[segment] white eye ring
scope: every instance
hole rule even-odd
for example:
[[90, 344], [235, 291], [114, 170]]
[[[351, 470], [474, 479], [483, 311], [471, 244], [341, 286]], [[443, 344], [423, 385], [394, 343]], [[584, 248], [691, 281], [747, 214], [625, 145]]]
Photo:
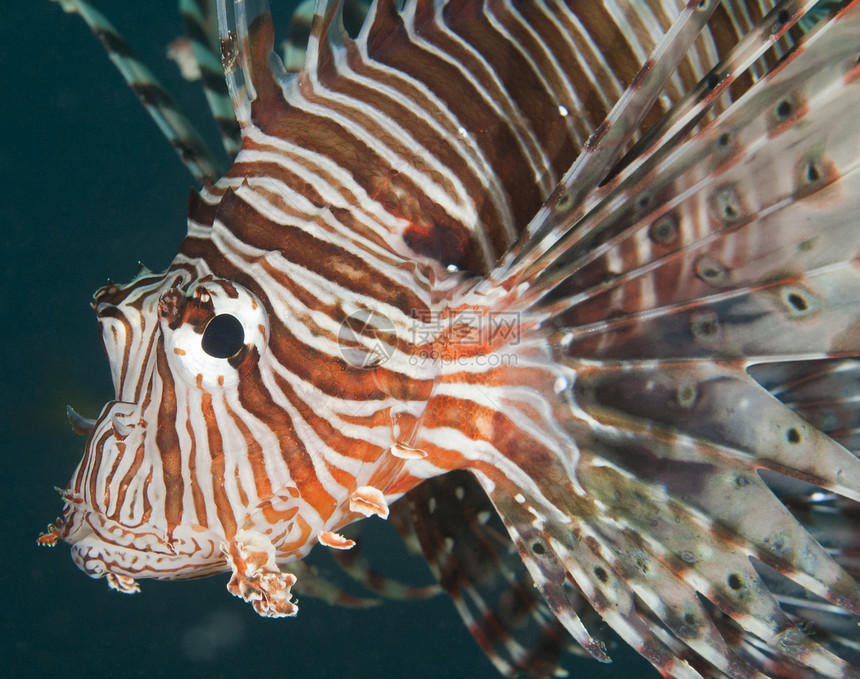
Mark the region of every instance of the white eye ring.
[[172, 317], [162, 316], [161, 321], [166, 353], [172, 368], [189, 386], [199, 386], [209, 391], [229, 388], [239, 382], [243, 375], [265, 352], [269, 335], [269, 320], [264, 306], [257, 296], [238, 284], [221, 279], [208, 279], [197, 283], [179, 303]]

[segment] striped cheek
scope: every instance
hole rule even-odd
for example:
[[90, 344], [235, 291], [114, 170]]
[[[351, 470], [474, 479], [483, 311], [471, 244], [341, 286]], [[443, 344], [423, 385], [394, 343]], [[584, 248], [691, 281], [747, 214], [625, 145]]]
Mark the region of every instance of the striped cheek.
[[[94, 577], [122, 578], [199, 576], [227, 568], [220, 546], [248, 518], [246, 508], [264, 502], [286, 504], [294, 495], [278, 501], [270, 489], [238, 475], [241, 459], [257, 459], [261, 446], [247, 426], [239, 426], [234, 415], [235, 395], [243, 378], [252, 379], [260, 360], [268, 354], [269, 315], [259, 296], [225, 279], [174, 270], [165, 274], [144, 273], [126, 286], [110, 284], [96, 294], [96, 306], [116, 388], [116, 400], [107, 403], [94, 426], [83, 459], [63, 496], [66, 501], [61, 537], [72, 545], [76, 564]], [[266, 448], [279, 453], [278, 445], [270, 432]], [[278, 478], [281, 486], [289, 488], [288, 473]], [[291, 518], [297, 510], [289, 506], [284, 515]]]

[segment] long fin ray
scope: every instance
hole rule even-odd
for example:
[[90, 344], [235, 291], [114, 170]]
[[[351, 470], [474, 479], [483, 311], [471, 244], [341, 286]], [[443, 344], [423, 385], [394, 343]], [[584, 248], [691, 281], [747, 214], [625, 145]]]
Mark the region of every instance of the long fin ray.
[[[271, 87], [270, 80], [281, 86], [289, 77], [283, 63], [273, 50], [273, 34], [268, 0], [218, 0], [218, 21], [225, 77], [236, 117], [242, 129], [252, 124], [251, 104], [257, 97], [258, 79], [266, 80], [267, 89]], [[257, 19], [264, 20], [269, 29], [252, 32], [251, 27]]]
[[811, 424], [856, 454], [860, 453], [860, 401], [856, 396], [857, 385], [860, 381], [860, 360], [851, 359], [834, 359], [811, 362], [768, 363], [751, 366], [748, 371], [752, 377], [781, 401]]
[[[608, 222], [592, 221], [599, 228], [573, 233], [574, 243], [558, 242], [558, 259], [535, 279], [527, 295], [547, 295], [539, 305], [575, 332], [570, 351], [584, 355], [597, 350], [603, 358], [676, 356], [824, 356], [852, 351], [848, 334], [838, 329], [851, 326], [858, 291], [856, 265], [845, 257], [860, 246], [851, 216], [857, 208], [860, 138], [829, 135], [833, 118], [848, 119], [860, 99], [856, 79], [851, 74], [856, 62], [854, 41], [859, 26], [846, 15], [832, 23], [827, 38], [805, 45], [801, 58], [791, 60], [773, 77], [762, 81], [706, 132], [636, 182], [655, 177], [647, 191], [624, 196], [627, 206], [616, 205], [618, 200], [606, 200], [617, 208]], [[769, 322], [808, 335], [791, 349], [765, 340], [762, 330]], [[772, 167], [767, 160], [771, 148], [799, 148], [795, 168]], [[782, 125], [781, 103], [795, 100], [803, 124]], [[679, 285], [663, 271], [692, 271], [691, 284]], [[719, 151], [727, 138], [745, 150], [740, 157]], [[700, 178], [718, 172], [720, 183], [705, 192]], [[666, 178], [658, 168], [669, 167], [668, 174], [688, 168], [689, 179]], [[796, 89], [796, 82], [808, 80], [813, 91], [807, 100]], [[784, 211], [788, 206], [797, 211], [791, 228], [784, 227]], [[759, 186], [755, 180], [765, 170], [780, 177]], [[653, 342], [644, 338], [674, 337], [680, 345]], [[812, 338], [813, 327], [828, 324], [829, 331]], [[636, 349], [624, 338], [636, 327]], [[656, 210], [642, 208], [644, 197], [660, 206]], [[816, 226], [822, 222], [834, 233], [821, 234]], [[617, 261], [634, 262], [616, 273]], [[738, 325], [746, 325], [742, 338], [734, 333]], [[571, 274], [562, 275], [563, 268], [575, 267]], [[782, 114], [792, 115], [791, 103]]]
[[[827, 124], [848, 130], [858, 103], [857, 55], [860, 33], [860, 3], [854, 2], [804, 34], [793, 49], [722, 114], [686, 141], [673, 134], [643, 162], [626, 165], [605, 188], [589, 188], [580, 222], [575, 201], [566, 207], [534, 251], [518, 249], [487, 278], [451, 301], [452, 317], [483, 307], [519, 314], [517, 340], [499, 341], [493, 370], [457, 361], [443, 367], [425, 417], [424, 445], [449, 466], [470, 468], [493, 500], [536, 584], [568, 631], [597, 657], [601, 649], [567, 602], [566, 582], [574, 582], [607, 622], [667, 676], [859, 676], [839, 639], [815, 635], [802, 606], [780, 607], [781, 583], [852, 618], [860, 614], [860, 587], [853, 577], [853, 537], [843, 555], [829, 531], [852, 530], [851, 519], [860, 499], [860, 460], [802, 418], [812, 405], [802, 401], [795, 412], [754, 381], [755, 363], [857, 356], [860, 298], [855, 188], [860, 174], [860, 139], [851, 131], [841, 145]], [[822, 520], [823, 506], [809, 519], [782, 487], [782, 478], [800, 484], [805, 493], [830, 495], [843, 522]], [[686, 222], [661, 229], [653, 226], [678, 203], [690, 209]], [[776, 180], [755, 182], [774, 157]], [[469, 422], [451, 422], [460, 402]], [[788, 205], [797, 208], [797, 224], [786, 219]], [[828, 617], [819, 630], [839, 629]], [[723, 262], [738, 269], [723, 278]], [[770, 40], [762, 29], [751, 42]]]
[[[577, 403], [597, 420], [595, 454], [635, 478], [641, 478], [646, 468], [648, 481], [664, 487], [671, 497], [707, 518], [703, 528], [716, 524], [733, 535], [733, 541], [746, 545], [745, 552], [769, 564], [817, 595], [843, 605], [851, 601], [856, 614], [860, 612], [860, 588], [810, 538], [758, 478], [756, 471], [763, 468], [792, 476], [857, 501], [860, 494], [860, 461], [774, 400], [747, 378], [721, 369], [697, 384], [687, 369], [663, 367], [654, 373], [646, 369], [610, 371], [607, 380], [599, 372], [585, 373], [577, 390]], [[770, 426], [751, 430], [746, 414], [753, 411]], [[734, 413], [728, 423], [715, 417], [733, 403]], [[609, 501], [609, 490], [594, 486], [590, 492]], [[638, 523], [640, 514], [619, 511]], [[759, 509], [751, 516], [745, 509], [751, 505]], [[674, 543], [676, 556], [683, 549]], [[667, 539], [681, 538], [674, 532]], [[651, 534], [660, 533], [652, 524]]]
[[[719, 3], [690, 1], [657, 46], [646, 64], [642, 66], [634, 81], [612, 108], [606, 119], [592, 135], [582, 152], [564, 176], [561, 184], [569, 193], [567, 200], [578, 205], [587, 194], [603, 180], [613, 164], [620, 158], [625, 145], [637, 130], [639, 125], [653, 105], [662, 89], [707, 23], [708, 19]], [[508, 256], [520, 261], [524, 257], [534, 257], [533, 248], [540, 245], [548, 230], [553, 228], [551, 220], [542, 223], [540, 211], [527, 229], [528, 238], [523, 240]]]
[[[637, 266], [645, 265], [711, 234], [686, 230], [676, 214], [669, 233], [648, 234], [646, 229], [666, 215], [673, 216], [666, 202], [700, 198], [696, 192], [703, 176], [728, 175], [723, 184], [731, 187], [731, 172], [744, 173], [743, 180], [750, 179], [741, 160], [752, 156], [752, 150], [774, 149], [809, 134], [792, 126], [780, 126], [778, 104], [796, 94], [798, 82], [811, 91], [808, 101], [802, 101], [810, 110], [787, 109], [788, 117], [800, 114], [821, 129], [821, 143], [841, 163], [838, 169], [850, 173], [857, 161], [853, 145], [839, 146], [826, 136], [827, 124], [833, 121], [827, 104], [838, 97], [841, 115], [847, 115], [860, 93], [853, 78], [842, 84], [855, 62], [857, 23], [845, 9], [844, 15], [811, 34], [794, 58], [763, 79], [706, 130], [679, 148], [669, 145], [646, 164], [625, 170], [618, 185], [609, 192], [599, 190], [585, 202], [597, 201], [580, 223], [559, 225], [564, 234], [550, 247], [528, 293], [535, 297], [548, 293], [563, 280], [568, 291], [577, 283], [579, 270], [593, 262], [619, 256], [624, 240], [635, 237], [652, 245], [635, 251]], [[807, 198], [839, 177], [839, 173], [826, 174], [823, 166], [811, 170], [819, 173], [808, 186], [799, 186], [792, 174], [780, 182], [771, 182], [761, 190], [779, 192], [769, 198], [759, 196], [758, 189], [750, 189], [756, 197], [748, 207], [778, 203], [792, 197]], [[749, 221], [748, 215], [728, 213], [712, 227], [717, 230]], [[724, 204], [731, 194], [712, 195], [718, 205], [702, 204], [707, 208], [737, 209], [741, 206]], [[702, 207], [690, 208], [690, 218], [697, 216]], [[790, 137], [779, 139], [781, 128], [788, 131]], [[559, 276], [563, 268], [574, 275]], [[812, 156], [808, 161], [821, 161]]]
[[233, 159], [241, 144], [241, 138], [231, 101], [226, 86], [220, 55], [220, 48], [217, 28], [215, 0], [200, 2], [196, 0], [180, 0], [180, 7], [187, 36], [200, 72], [200, 77], [207, 103], [221, 135], [223, 147], [229, 159]]
[[[821, 0], [808, 0], [801, 2], [781, 0], [755, 28], [743, 36], [737, 44], [692, 88], [653, 126], [644, 135], [626, 155], [632, 159], [628, 167], [623, 160], [618, 164], [629, 172], [637, 165], [644, 163], [659, 148], [667, 148], [702, 119], [718, 100], [722, 98], [741, 77], [749, 74], [767, 52], [779, 41], [787, 37], [794, 26], [803, 24], [808, 16], [816, 17]], [[621, 170], [616, 166], [612, 174], [616, 174]]]
[[[499, 671], [508, 676], [524, 673], [539, 679], [561, 676], [560, 660], [563, 651], [585, 655], [552, 613], [526, 571], [504, 528], [495, 520], [491, 503], [472, 476], [463, 472], [453, 472], [442, 477], [428, 480], [408, 493], [405, 500], [412, 509], [408, 524], [411, 538], [417, 541], [436, 579], [453, 598], [456, 609], [478, 643]], [[568, 592], [572, 607], [588, 624], [597, 615], [586, 602], [574, 592]]]
[[219, 176], [218, 164], [193, 124], [177, 109], [170, 96], [151, 71], [139, 60], [125, 41], [107, 19], [85, 0], [56, 0], [66, 12], [79, 14], [100, 40], [108, 53], [109, 57], [143, 105], [164, 136], [173, 146], [183, 163], [197, 180], [202, 183], [213, 181]]
[[[799, 622], [785, 615], [749, 559], [754, 558], [772, 566], [804, 588], [859, 614], [860, 591], [856, 582], [822, 549], [759, 479], [755, 470], [770, 467], [856, 496], [860, 462], [807, 425], [747, 377], [716, 366], [710, 382], [691, 385], [689, 369], [651, 369], [604, 371], [580, 372], [574, 399], [590, 420], [579, 427], [576, 478], [582, 492], [552, 492], [553, 502], [570, 518], [565, 524], [539, 508], [546, 499], [534, 497], [522, 487], [516, 494], [499, 478], [484, 483], [539, 588], [562, 621], [571, 614], [565, 602], [562, 573], [569, 572], [592, 604], [625, 639], [669, 676], [690, 676], [673, 644], [679, 641], [701, 658], [731, 677], [749, 677], [792, 659], [830, 677], [854, 676], [849, 665], [802, 632]], [[768, 653], [757, 660], [739, 639], [737, 648], [715, 646], [710, 637], [717, 633], [696, 599], [698, 591], [748, 632], [768, 642]], [[774, 421], [773, 432], [757, 442], [755, 428], [724, 425], [714, 415], [737, 403], [747, 403], [763, 420]], [[666, 397], [649, 390], [655, 382], [671, 390], [676, 406], [665, 408]], [[803, 470], [828, 470], [830, 481]], [[672, 632], [675, 642], [657, 633], [662, 625]], [[676, 585], [662, 593], [669, 570]], [[591, 637], [579, 635], [580, 640], [593, 644]], [[569, 619], [566, 624], [572, 633], [577, 631]]]

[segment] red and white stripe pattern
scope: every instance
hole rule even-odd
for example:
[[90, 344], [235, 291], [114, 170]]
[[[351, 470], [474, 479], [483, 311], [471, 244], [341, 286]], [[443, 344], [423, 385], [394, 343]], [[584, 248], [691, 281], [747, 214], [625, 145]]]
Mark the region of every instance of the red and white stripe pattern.
[[[569, 582], [620, 635], [668, 676], [759, 676], [772, 665], [800, 663], [825, 676], [856, 676], [856, 670], [801, 630], [779, 607], [750, 556], [851, 614], [860, 612], [858, 586], [772, 495], [756, 472], [762, 468], [799, 477], [851, 500], [860, 500], [860, 462], [759, 388], [744, 371], [751, 361], [718, 340], [729, 325], [764, 332], [736, 308], [724, 321], [721, 291], [708, 315], [685, 317], [686, 309], [605, 308], [644, 317], [626, 325], [610, 317], [586, 326], [576, 311], [630, 269], [690, 282], [698, 273], [657, 259], [676, 234], [645, 226], [663, 215], [647, 184], [720, 144], [720, 121], [732, 123], [732, 141], [747, 132], [779, 163], [777, 134], [797, 120], [761, 103], [791, 79], [772, 65], [794, 37], [759, 29], [750, 73], [730, 92], [702, 100], [687, 122], [600, 184], [628, 147], [704, 77], [753, 26], [793, 25], [811, 3], [783, 2], [769, 15], [757, 2], [444, 2], [374, 2], [355, 41], [339, 34], [337, 3], [318, 3], [304, 70], [288, 76], [272, 55], [273, 29], [264, 2], [218, 7], [227, 81], [242, 133], [243, 145], [225, 177], [190, 198], [188, 236], [168, 271], [99, 290], [95, 303], [118, 394], [96, 421], [84, 459], [67, 488], [65, 517], [44, 540], [66, 539], [82, 569], [124, 591], [135, 591], [137, 577], [179, 578], [232, 570], [229, 589], [267, 616], [294, 615], [290, 589], [296, 578], [277, 567], [304, 556], [316, 543], [348, 549], [340, 527], [366, 515], [388, 516], [388, 504], [426, 479], [458, 468], [471, 470], [494, 503], [540, 592], [565, 629], [596, 658], [607, 659], [564, 589]], [[841, 49], [822, 49], [824, 31], [841, 44], [858, 33], [855, 6], [822, 22], [786, 59], [785, 73], [806, 77], [819, 62], [827, 76], [824, 102], [839, 101], [842, 125], [857, 88]], [[732, 162], [692, 168], [704, 190], [692, 198], [681, 190], [660, 200], [713, 207], [715, 220], [703, 208], [674, 227], [686, 234], [698, 218], [695, 244], [723, 238], [742, 210], [757, 229], [765, 219], [718, 178]], [[836, 169], [816, 155], [813, 178], [791, 200], [810, 200], [853, 169], [853, 155]], [[577, 245], [583, 233], [605, 249], [606, 275], [599, 283], [575, 278], [591, 261]], [[816, 355], [858, 355], [858, 342], [830, 323]], [[632, 233], [650, 234], [646, 254], [619, 246]], [[810, 248], [790, 225], [778, 232], [785, 243]], [[747, 642], [750, 633], [772, 645], [760, 658]], [[737, 509], [763, 508], [766, 530]], [[537, 213], [526, 240], [494, 269]], [[844, 300], [833, 319], [856, 324]], [[798, 295], [785, 298], [800, 313], [812, 302]], [[826, 278], [853, 292], [853, 259], [845, 281]], [[657, 316], [670, 319], [656, 331], [646, 322]]]

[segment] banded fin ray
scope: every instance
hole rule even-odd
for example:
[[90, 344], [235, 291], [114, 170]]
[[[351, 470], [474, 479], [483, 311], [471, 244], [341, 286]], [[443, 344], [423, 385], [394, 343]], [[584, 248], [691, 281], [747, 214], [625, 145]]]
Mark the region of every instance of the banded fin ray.
[[[564, 583], [568, 576], [616, 632], [668, 676], [752, 676], [793, 674], [801, 665], [820, 676], [854, 677], [858, 671], [833, 652], [839, 647], [805, 634], [802, 609], [783, 612], [764, 572], [772, 568], [807, 592], [840, 606], [849, 617], [860, 615], [860, 587], [832, 555], [814, 540], [769, 486], [768, 469], [842, 495], [849, 508], [860, 498], [860, 460], [786, 408], [746, 374], [747, 368], [761, 360], [800, 360], [857, 354], [857, 286], [854, 169], [860, 149], [848, 123], [857, 107], [856, 69], [860, 6], [851, 2], [839, 15], [811, 30], [782, 62], [700, 132], [620, 171], [609, 187], [597, 189], [580, 222], [576, 206], [554, 196], [546, 207], [556, 231], [546, 237], [541, 261], [525, 259], [527, 275], [520, 278], [506, 263], [475, 289], [454, 302], [465, 307], [499, 293], [510, 310], [532, 311], [534, 327], [552, 328], [552, 356], [570, 370], [546, 368], [546, 384], [534, 379], [535, 388], [568, 400], [569, 414], [538, 412], [509, 385], [522, 384], [524, 369], [540, 375], [539, 343], [522, 339], [499, 350], [517, 354], [517, 367], [486, 371], [480, 380], [453, 366], [445, 376], [445, 395], [472, 401], [471, 410], [502, 400], [505, 416], [479, 437], [491, 449], [503, 451], [509, 472], [490, 469], [478, 453], [469, 462], [506, 524], [534, 580], [570, 632], [587, 646], [593, 644], [565, 601]], [[694, 263], [703, 250], [715, 261], [732, 254], [740, 267], [738, 278], [720, 276]], [[513, 443], [504, 431], [525, 431], [528, 418], [544, 422], [545, 438]], [[803, 229], [813, 230], [825, 222], [824, 253], [810, 253]], [[796, 149], [794, 165], [782, 161], [770, 168], [775, 180], [755, 182], [770, 158], [784, 158], [785, 149]], [[567, 495], [538, 479], [564, 477], [563, 464], [575, 466]], [[651, 228], [667, 212], [680, 206], [689, 209], [668, 231]], [[750, 155], [715, 155], [735, 143]], [[786, 222], [782, 207], [798, 207], [799, 220]], [[848, 143], [827, 133], [834, 125], [848, 133]], [[450, 420], [437, 411], [439, 431], [438, 440]], [[798, 83], [808, 83], [808, 93], [798, 94]], [[805, 208], [818, 217], [803, 219]], [[841, 199], [827, 200], [832, 189]]]
[[370, 608], [381, 604], [383, 600], [370, 596], [357, 596], [346, 592], [340, 584], [322, 575], [317, 568], [301, 561], [291, 568], [295, 576], [301, 581], [301, 585], [294, 587], [302, 596], [309, 596], [324, 601], [329, 604], [349, 608]]
[[714, 112], [726, 98], [732, 99], [732, 93], [744, 78], [754, 83], [770, 70], [766, 60], [783, 59], [796, 43], [791, 31], [804, 26], [804, 34], [830, 10], [819, 0], [807, 0], [801, 3], [784, 0], [775, 5], [765, 17], [741, 38], [699, 82], [676, 101], [675, 105], [651, 127], [603, 181], [600, 186], [615, 184], [612, 179], [625, 167], [629, 176], [633, 166], [645, 162], [658, 148], [667, 148]]
[[[579, 156], [563, 177], [561, 183], [568, 193], [565, 198], [572, 204], [580, 204], [591, 187], [598, 185], [621, 156], [624, 148], [654, 104], [666, 83], [690, 49], [692, 44], [706, 25], [718, 2], [701, 2], [690, 0], [639, 71], [631, 84], [615, 104], [605, 120], [592, 134]], [[527, 229], [528, 239], [526, 247], [539, 243], [552, 222], [541, 224], [540, 212]], [[515, 250], [515, 257], [524, 256]]]
[[200, 77], [207, 103], [220, 133], [225, 152], [232, 162], [241, 144], [241, 139], [235, 115], [226, 85], [220, 53], [220, 48], [217, 25], [217, 12], [214, 0], [180, 0], [180, 8], [186, 33], [200, 72]]
[[[268, 0], [249, 0], [237, 3], [229, 0], [217, 0], [218, 22], [222, 61], [227, 87], [240, 128], [244, 128], [250, 125], [250, 103], [258, 96], [253, 84], [255, 80], [252, 39], [249, 33], [249, 27], [257, 17], [270, 17], [270, 13]], [[277, 54], [272, 51], [271, 46], [266, 52], [266, 65], [258, 64], [260, 68], [271, 68], [278, 80], [286, 80], [286, 69]]]
[[[544, 304], [573, 335], [570, 354], [607, 358], [732, 357], [824, 357], [825, 353], [850, 352], [853, 309], [860, 297], [860, 278], [851, 256], [860, 246], [851, 216], [857, 208], [860, 139], [850, 127], [837, 138], [830, 132], [833, 117], [845, 118], [860, 101], [860, 90], [854, 77], [857, 25], [846, 18], [828, 23], [819, 40], [809, 41], [772, 77], [768, 77], [712, 125], [665, 161], [636, 173], [581, 226], [569, 247], [561, 240], [559, 250], [569, 249], [533, 285], [529, 295], [546, 294]], [[798, 149], [788, 172], [767, 162], [770, 155], [783, 148]], [[791, 228], [784, 228], [784, 211], [790, 206], [794, 216]], [[561, 280], [556, 272], [566, 265], [573, 267], [573, 274]], [[635, 262], [618, 273], [617, 261]], [[808, 83], [808, 93], [797, 89], [796, 82]], [[668, 271], [690, 272], [683, 280]], [[608, 205], [619, 208], [606, 219]], [[673, 338], [672, 342], [654, 342], [656, 337]]]
[[[396, 3], [386, 0], [373, 6], [357, 39], [349, 39], [342, 27], [340, 2], [316, 5], [307, 58], [303, 70], [293, 76], [282, 70], [281, 60], [269, 54], [273, 46], [253, 44], [270, 36], [239, 35], [238, 15], [249, 28], [255, 17], [266, 18], [264, 7], [240, 7], [237, 16], [223, 1], [221, 10], [230, 28], [221, 31], [229, 66], [228, 79], [242, 126], [250, 125], [255, 92], [247, 90], [253, 50], [259, 53], [260, 86], [269, 92], [261, 111], [271, 104], [288, 110], [278, 136], [303, 144], [303, 121], [332, 119], [340, 126], [371, 132], [373, 141], [362, 140], [363, 153], [377, 154], [388, 147], [414, 149], [413, 157], [384, 157], [384, 162], [403, 168], [397, 179], [357, 177], [362, 189], [381, 199], [385, 208], [408, 222], [404, 233], [392, 228], [395, 244], [402, 238], [415, 255], [479, 273], [488, 270], [508, 247], [572, 161], [578, 149], [613, 99], [624, 91], [620, 83], [635, 77], [636, 67], [626, 55], [607, 63], [569, 40], [563, 30], [586, 32], [592, 21], [622, 20], [607, 11], [592, 17], [581, 8], [569, 8], [560, 3], [526, 5], [518, 9], [495, 4], [486, 8], [486, 19], [508, 30], [529, 30], [535, 22], [554, 26], [553, 50], [529, 44], [520, 45], [522, 77], [514, 78], [487, 59], [483, 33], [472, 37], [466, 14], [442, 12], [443, 3], [408, 2], [399, 11]], [[672, 77], [673, 97], [698, 80], [714, 59], [710, 37], [683, 57], [683, 67]], [[652, 50], [652, 36], [640, 32], [625, 36], [620, 52]], [[345, 163], [356, 141], [347, 137], [321, 154]], [[549, 96], [557, 102], [558, 116], [528, 110], [529, 101]], [[654, 24], [657, 17], [643, 9], [624, 7], [625, 19]], [[535, 183], [513, 180], [513, 164], [526, 161]], [[721, 7], [718, 22], [705, 32], [739, 30]], [[499, 112], [489, 127], [474, 102], [476, 98]], [[404, 196], [388, 207], [385, 190], [391, 184], [391, 195]], [[416, 174], [417, 157], [430, 166], [427, 173]], [[428, 183], [429, 170], [440, 174], [439, 187]], [[670, 1], [659, 18], [662, 22], [676, 4]], [[345, 92], [362, 106], [349, 106]], [[266, 132], [267, 124], [261, 116], [256, 123]], [[605, 28], [622, 35], [620, 25]], [[606, 87], [601, 99], [591, 92]], [[395, 123], [402, 128], [392, 140]], [[419, 20], [423, 31], [414, 31]]]
[[[584, 655], [549, 609], [525, 570], [507, 534], [494, 516], [492, 505], [476, 481], [466, 472], [453, 472], [442, 477], [429, 480], [408, 493], [404, 501], [411, 510], [407, 526], [409, 537], [416, 540], [438, 582], [452, 597], [458, 612], [477, 642], [499, 671], [510, 677], [523, 673], [541, 679], [561, 675], [562, 652]], [[578, 597], [577, 612], [590, 622], [597, 622], [595, 613], [582, 598]]]
[[[307, 50], [314, 13], [316, 0], [303, 0], [293, 13], [289, 35], [283, 43], [283, 60], [286, 70], [290, 72], [299, 72], [307, 61]], [[344, 0], [341, 12], [344, 25], [350, 35], [358, 32], [363, 24], [369, 9], [370, 3], [363, 0]]]
[[[244, 140], [233, 166], [222, 179], [191, 198], [188, 236], [167, 274], [99, 290], [96, 300], [119, 397], [102, 412], [66, 494], [64, 516], [41, 542], [69, 538], [81, 568], [130, 593], [138, 576], [184, 577], [231, 569], [230, 591], [270, 617], [295, 615], [294, 575], [280, 570], [319, 543], [342, 549], [351, 541], [336, 531], [367, 511], [389, 517], [388, 504], [432, 476], [470, 471], [492, 502], [544, 602], [525, 625], [505, 620], [499, 640], [482, 644], [501, 669], [545, 672], [557, 664], [553, 649], [540, 667], [522, 651], [528, 639], [566, 630], [592, 657], [610, 659], [584, 602], [667, 677], [858, 677], [835, 613], [855, 622], [860, 607], [851, 519], [860, 494], [860, 460], [802, 419], [814, 406], [801, 392], [792, 404], [777, 397], [790, 372], [761, 373], [773, 386], [758, 385], [754, 364], [858, 356], [855, 200], [829, 200], [854, 181], [855, 147], [836, 148], [826, 130], [853, 119], [860, 1], [812, 27], [796, 26], [819, 6], [784, 1], [765, 20], [751, 19], [747, 43], [733, 54], [719, 26], [745, 3], [511, 3], [375, 2], [356, 39], [343, 30], [340, 1], [316, 3], [305, 67], [292, 74], [274, 54], [274, 30], [266, 1], [219, 2], [218, 13], [228, 87]], [[499, 567], [447, 583], [477, 640], [490, 631], [500, 589], [522, 576]], [[343, 353], [371, 336], [341, 337], [354, 309], [381, 311], [392, 322], [380, 341], [393, 351], [385, 362], [355, 364]], [[204, 320], [244, 314], [229, 350], [212, 354], [196, 339]], [[130, 474], [137, 498], [160, 497], [153, 510], [130, 503], [119, 475], [104, 471], [103, 459], [131, 464], [125, 451], [138, 451], [150, 474]], [[740, 62], [753, 73], [726, 96], [705, 91], [711, 69]], [[619, 40], [596, 57], [573, 38], [593, 19]], [[424, 549], [443, 577], [445, 539], [426, 531]], [[464, 544], [489, 536], [468, 515], [472, 499], [452, 519], [465, 518]], [[561, 177], [578, 185], [554, 193], [524, 239], [522, 231]], [[483, 323], [503, 313], [514, 319], [505, 332], [485, 336]], [[506, 539], [495, 534], [486, 558], [503, 565]], [[117, 545], [129, 522], [143, 517], [145, 532]], [[791, 203], [808, 223], [778, 225]], [[811, 214], [829, 218], [818, 250]], [[572, 173], [565, 174], [586, 139], [592, 139]], [[699, 4], [714, 10], [707, 23], [696, 18]], [[147, 368], [134, 365], [147, 341]], [[155, 557], [138, 537], [162, 550]]]
[[215, 180], [220, 174], [217, 163], [208, 147], [194, 126], [176, 106], [168, 93], [150, 70], [140, 61], [126, 42], [106, 18], [85, 0], [57, 0], [65, 12], [77, 14], [84, 20], [106, 49], [109, 57], [141, 102], [166, 139], [171, 143], [181, 160], [198, 182], [205, 184]]

